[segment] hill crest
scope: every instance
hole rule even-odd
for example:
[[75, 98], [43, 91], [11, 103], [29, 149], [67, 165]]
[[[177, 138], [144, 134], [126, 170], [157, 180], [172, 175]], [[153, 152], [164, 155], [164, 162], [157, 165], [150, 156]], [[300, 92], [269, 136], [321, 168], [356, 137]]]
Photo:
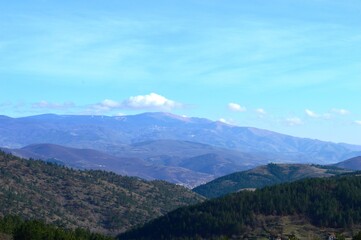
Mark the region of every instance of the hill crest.
[[213, 180], [205, 184], [196, 187], [192, 190], [208, 198], [213, 198], [240, 191], [244, 189], [255, 189], [282, 183], [295, 181], [306, 178], [316, 178], [333, 176], [344, 173], [350, 172], [350, 171], [332, 166], [327, 166], [304, 164], [271, 164], [261, 166], [248, 170], [240, 172], [236, 172]]

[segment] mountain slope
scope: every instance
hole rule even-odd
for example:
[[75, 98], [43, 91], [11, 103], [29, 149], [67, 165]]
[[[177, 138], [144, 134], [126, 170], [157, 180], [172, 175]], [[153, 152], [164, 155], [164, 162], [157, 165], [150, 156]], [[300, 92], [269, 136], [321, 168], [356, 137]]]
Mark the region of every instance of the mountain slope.
[[113, 149], [111, 154], [124, 157], [124, 156], [141, 158], [148, 163], [159, 165], [185, 168], [197, 172], [208, 174], [215, 176], [221, 176], [238, 170], [242, 170], [251, 168], [272, 160], [273, 158], [265, 155], [254, 153], [246, 153], [234, 150], [217, 147], [206, 144], [199, 143], [188, 141], [173, 140], [167, 139], [157, 140], [137, 143]]
[[347, 169], [356, 170], [361, 170], [361, 156], [357, 156], [359, 157], [356, 157], [340, 162], [336, 164], [334, 164], [334, 166]]
[[328, 177], [347, 172], [349, 171], [346, 170], [330, 166], [313, 165], [299, 164], [267, 164], [269, 165], [259, 167], [249, 170], [230, 174], [216, 179], [203, 185], [201, 185], [193, 189], [193, 191], [206, 197], [211, 198], [219, 197], [226, 194], [237, 192], [243, 189], [261, 188], [265, 186], [268, 186], [286, 182], [290, 182], [305, 178], [320, 177]]
[[328, 233], [337, 231], [349, 236], [352, 235], [352, 230], [360, 230], [361, 223], [361, 174], [357, 173], [349, 176], [341, 176], [326, 178], [309, 179], [268, 187], [253, 192], [244, 191], [208, 201], [194, 206], [181, 208], [171, 212], [166, 215], [119, 236], [119, 239], [212, 239], [223, 237], [235, 239], [267, 239], [278, 236], [288, 239], [291, 235], [303, 239], [326, 239]]
[[50, 223], [72, 228], [77, 227], [88, 228], [93, 231], [108, 233], [117, 233], [128, 229], [133, 226], [150, 220], [180, 206], [196, 203], [202, 201], [201, 197], [185, 188], [161, 181], [154, 181], [150, 182], [132, 177], [124, 177], [111, 173], [100, 171], [86, 171], [72, 170], [64, 167], [38, 161], [25, 160], [0, 152], [0, 216], [11, 215], [18, 215], [25, 218], [43, 219]]
[[225, 157], [234, 163], [244, 166], [250, 166], [257, 165], [265, 161], [271, 160], [273, 158], [253, 153], [252, 154], [224, 148], [214, 146], [207, 144], [197, 142], [168, 139], [161, 139], [159, 140], [154, 140], [142, 142], [139, 142], [111, 149], [113, 155], [120, 156], [136, 157], [141, 158], [149, 162], [155, 162], [164, 165], [170, 165], [175, 166], [187, 159], [207, 154], [213, 154]]
[[27, 158], [40, 159], [80, 169], [98, 169], [115, 172], [122, 175], [133, 176], [137, 176], [148, 180], [159, 179], [191, 187], [210, 181], [215, 178], [236, 171], [245, 170], [271, 160], [272, 159], [256, 154], [244, 153], [236, 151], [188, 141], [166, 140], [156, 140], [127, 145], [111, 149], [112, 155], [97, 150], [89, 149], [80, 149], [51, 144], [34, 144], [18, 149], [2, 149], [20, 157]]
[[124, 157], [119, 157], [110, 155], [96, 150], [71, 148], [53, 144], [33, 144], [20, 149], [3, 149], [4, 151], [9, 152], [17, 156], [25, 158], [41, 159], [49, 162], [53, 162], [67, 166], [80, 169], [90, 169], [110, 171], [123, 175], [130, 176], [136, 176], [148, 180], [153, 180], [157, 179], [192, 187], [196, 186], [200, 184], [214, 179], [214, 175], [200, 172], [174, 165], [175, 166], [165, 166], [161, 164], [147, 160], [148, 159], [143, 160], [137, 157]]
[[309, 139], [298, 138], [269, 131], [254, 128], [233, 126], [204, 119], [183, 117], [166, 113], [145, 113], [139, 115], [116, 117], [98, 116], [44, 115], [20, 118], [14, 118], [4, 117], [0, 118], [0, 146], [12, 148], [19, 148], [30, 144], [45, 143], [57, 144], [72, 147], [97, 149], [107, 152], [111, 149], [134, 143], [155, 140], [168, 139], [197, 142], [245, 152], [253, 152], [262, 153], [273, 157], [274, 161], [291, 162], [304, 162], [331, 163], [357, 156], [354, 152], [361, 151], [361, 146], [356, 146], [344, 144], [338, 144]]

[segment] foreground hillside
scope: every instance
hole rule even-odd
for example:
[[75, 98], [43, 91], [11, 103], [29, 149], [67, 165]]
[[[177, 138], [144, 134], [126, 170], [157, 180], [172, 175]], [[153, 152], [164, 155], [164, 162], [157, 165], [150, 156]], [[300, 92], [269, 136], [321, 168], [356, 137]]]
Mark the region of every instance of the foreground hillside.
[[88, 230], [78, 228], [74, 230], [72, 229], [66, 229], [49, 224], [44, 223], [43, 221], [35, 220], [24, 220], [19, 217], [15, 216], [5, 216], [4, 218], [0, 218], [0, 240], [38, 240], [42, 239], [47, 240], [110, 240], [115, 239], [111, 236], [107, 236], [97, 233], [93, 233]]
[[336, 167], [330, 166], [299, 164], [267, 164], [269, 165], [259, 167], [246, 171], [238, 172], [221, 177], [203, 185], [197, 187], [192, 190], [208, 198], [212, 198], [219, 197], [226, 194], [237, 192], [244, 189], [254, 189], [286, 182], [290, 182], [305, 178], [322, 177], [328, 177], [343, 173], [349, 172], [348, 170], [342, 169]]
[[253, 192], [245, 191], [228, 195], [222, 198], [215, 199], [193, 206], [178, 209], [139, 228], [121, 235], [118, 239], [171, 239], [218, 238], [222, 236], [243, 239], [247, 238], [256, 239], [267, 239], [271, 236], [280, 236], [284, 237], [292, 235], [302, 239], [325, 239], [332, 232], [342, 233], [346, 236], [351, 236], [360, 229], [361, 219], [361, 174], [357, 174], [323, 178], [301, 180], [296, 182], [267, 187]]
[[93, 231], [107, 233], [118, 233], [126, 230], [135, 225], [143, 223], [168, 212], [180, 206], [197, 203], [203, 199], [198, 195], [182, 187], [161, 181], [155, 181], [149, 182], [138, 178], [124, 177], [111, 173], [99, 171], [84, 171], [74, 170], [41, 161], [28, 161], [0, 152], [0, 216], [17, 215], [26, 219], [42, 219], [49, 223], [71, 228], [78, 227], [87, 228]]

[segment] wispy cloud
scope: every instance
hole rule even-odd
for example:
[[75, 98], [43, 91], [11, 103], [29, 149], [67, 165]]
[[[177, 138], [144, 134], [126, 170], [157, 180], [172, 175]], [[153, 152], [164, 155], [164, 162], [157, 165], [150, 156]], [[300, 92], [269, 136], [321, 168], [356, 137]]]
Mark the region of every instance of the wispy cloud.
[[305, 109], [305, 112], [308, 117], [315, 118], [319, 118], [320, 115], [313, 111], [308, 109]]
[[290, 117], [292, 118], [288, 118], [284, 121], [286, 121], [287, 125], [292, 126], [302, 125], [304, 124], [302, 120], [300, 118], [296, 117]]
[[113, 100], [107, 99], [106, 99], [101, 102], [101, 106], [105, 107], [106, 108], [117, 108], [121, 106], [121, 104]]
[[342, 115], [346, 115], [350, 114], [350, 111], [349, 111], [345, 109], [337, 109], [335, 108], [331, 110], [331, 112], [337, 114]]
[[109, 111], [114, 109], [118, 109], [121, 108], [121, 103], [113, 100], [107, 99], [106, 99], [101, 102], [96, 104], [92, 104], [88, 110], [91, 112], [94, 111], [97, 113], [101, 113]]
[[354, 124], [361, 125], [361, 120], [357, 120], [353, 122], [356, 123]]
[[[283, 72], [284, 67], [292, 71], [292, 62], [296, 61], [297, 67], [310, 65], [320, 59], [313, 57], [316, 46], [325, 46], [325, 39], [334, 44], [340, 44], [338, 40], [328, 36], [342, 30], [328, 24], [304, 23], [295, 29], [292, 24], [279, 26], [276, 19], [271, 20], [262, 15], [255, 19], [238, 14], [234, 16], [232, 22], [220, 21], [216, 24], [210, 24], [206, 21], [193, 21], [188, 14], [180, 10], [181, 18], [168, 18], [162, 15], [153, 15], [143, 14], [141, 19], [138, 15], [126, 14], [119, 14], [120, 9], [107, 15], [99, 14], [90, 18], [84, 17], [92, 13], [86, 13], [65, 18], [51, 15], [44, 15], [38, 16], [34, 14], [21, 15], [16, 21], [9, 21], [9, 29], [17, 29], [19, 35], [24, 35], [29, 32], [41, 32], [42, 34], [27, 35], [26, 39], [18, 37], [16, 39], [4, 36], [4, 47], [7, 57], [6, 61], [1, 62], [4, 70], [9, 69], [47, 75], [84, 77], [98, 79], [93, 81], [105, 81], [113, 76], [134, 80], [143, 77], [148, 77], [153, 74], [163, 75], [165, 80], [171, 76], [180, 81], [184, 81], [184, 75], [196, 76], [201, 81], [225, 81], [236, 82], [240, 79], [249, 79], [253, 82], [256, 78], [248, 78], [242, 77], [255, 75], [264, 80], [262, 72]], [[258, 83], [275, 86], [289, 86], [295, 82], [304, 85], [306, 79], [313, 84], [317, 78], [305, 78], [295, 79], [298, 73], [291, 76], [283, 76], [279, 85], [276, 79], [267, 78], [267, 81], [257, 80]], [[222, 19], [217, 15], [213, 16], [208, 14], [203, 16], [215, 19]], [[298, 61], [301, 56], [306, 61]], [[268, 71], [259, 71], [260, 67]], [[320, 31], [324, 34], [313, 34]], [[176, 71], [179, 76], [173, 76]], [[154, 69], [160, 70], [154, 73]], [[292, 76], [293, 81], [288, 80]]]
[[232, 110], [230, 111], [239, 112], [243, 112], [247, 111], [246, 107], [240, 105], [236, 103], [229, 103], [228, 105], [228, 109]]
[[267, 113], [263, 108], [259, 108], [255, 110], [259, 115], [266, 115]]
[[225, 124], [232, 125], [236, 125], [236, 122], [232, 119], [220, 118], [218, 121]]
[[345, 109], [340, 109], [334, 108], [329, 111], [325, 113], [318, 113], [309, 109], [305, 109], [305, 113], [308, 117], [313, 118], [315, 118], [329, 120], [331, 119], [336, 115], [344, 116], [350, 114], [350, 111]]
[[13, 106], [12, 102], [8, 101], [6, 102], [1, 102], [0, 104], [0, 108], [10, 107]]
[[227, 124], [229, 124], [229, 123], [225, 118], [221, 118], [217, 121]]
[[54, 109], [58, 109], [56, 110], [63, 109], [68, 109], [76, 106], [75, 105], [73, 102], [56, 103], [45, 101], [44, 100], [33, 104], [32, 103], [32, 108], [43, 109], [50, 109], [48, 110]]

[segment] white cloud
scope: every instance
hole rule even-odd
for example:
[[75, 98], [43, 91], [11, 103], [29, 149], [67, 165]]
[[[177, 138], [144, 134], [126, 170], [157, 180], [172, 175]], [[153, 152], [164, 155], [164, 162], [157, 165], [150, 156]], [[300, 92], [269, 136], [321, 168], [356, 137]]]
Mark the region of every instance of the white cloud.
[[350, 111], [349, 111], [345, 109], [335, 109], [335, 108], [331, 110], [331, 112], [341, 115], [346, 115], [350, 114]]
[[176, 102], [172, 100], [165, 98], [165, 97], [155, 93], [151, 93], [147, 95], [143, 95], [133, 96], [122, 102], [122, 107], [126, 108], [137, 109], [153, 109], [166, 110], [170, 110], [176, 108], [182, 107], [182, 104]]
[[220, 118], [218, 121], [225, 124], [232, 125], [236, 125], [236, 122], [232, 119]]
[[231, 111], [238, 112], [245, 112], [247, 110], [246, 107], [244, 107], [236, 103], [230, 103], [229, 102], [228, 107]]
[[361, 125], [361, 120], [357, 120], [353, 122], [356, 123], [354, 124]]
[[109, 99], [106, 99], [99, 103], [91, 105], [89, 111], [93, 111], [97, 113], [105, 112], [120, 109], [146, 109], [167, 110], [171, 110], [175, 108], [179, 108], [183, 106], [182, 104], [166, 98], [165, 97], [155, 93], [151, 93], [147, 95], [132, 96], [127, 99], [123, 101], [117, 101]]
[[107, 99], [106, 99], [102, 101], [101, 104], [103, 106], [109, 108], [117, 108], [121, 106], [122, 105], [118, 102], [113, 100]]
[[326, 120], [332, 119], [332, 118], [334, 114], [341, 115], [346, 115], [350, 113], [348, 110], [344, 109], [339, 109], [333, 108], [335, 109], [331, 109], [329, 112], [321, 114], [308, 109], [305, 109], [305, 113], [308, 117], [313, 118], [325, 119]]
[[98, 113], [109, 111], [115, 109], [120, 108], [121, 104], [121, 103], [118, 102], [113, 100], [107, 99], [106, 99], [101, 102], [96, 104], [91, 105], [89, 110], [87, 111]]
[[266, 113], [266, 112], [263, 108], [259, 108], [255, 110], [258, 114], [263, 115], [267, 114]]
[[303, 122], [300, 118], [294, 117], [290, 118], [288, 118], [287, 117], [286, 122], [289, 126], [293, 126], [302, 125], [303, 123]]
[[305, 109], [305, 111], [306, 115], [312, 118], [317, 118], [320, 116], [318, 114], [308, 109]]
[[227, 124], [229, 124], [229, 123], [226, 119], [222, 118], [220, 118], [219, 121], [220, 122]]
[[56, 103], [54, 103], [46, 101], [42, 101], [32, 104], [33, 109], [34, 108], [51, 109], [67, 109], [75, 106], [76, 105], [72, 102]]

